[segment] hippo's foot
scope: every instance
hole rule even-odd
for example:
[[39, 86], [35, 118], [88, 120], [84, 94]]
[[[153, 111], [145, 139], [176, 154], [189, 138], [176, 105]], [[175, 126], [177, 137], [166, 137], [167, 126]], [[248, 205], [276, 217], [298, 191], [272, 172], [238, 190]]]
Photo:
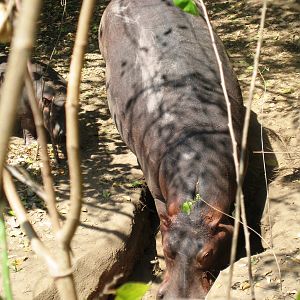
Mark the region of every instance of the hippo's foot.
[[25, 145], [30, 145], [37, 140], [35, 138], [31, 133], [31, 132], [26, 129], [24, 129], [23, 132], [23, 137]]

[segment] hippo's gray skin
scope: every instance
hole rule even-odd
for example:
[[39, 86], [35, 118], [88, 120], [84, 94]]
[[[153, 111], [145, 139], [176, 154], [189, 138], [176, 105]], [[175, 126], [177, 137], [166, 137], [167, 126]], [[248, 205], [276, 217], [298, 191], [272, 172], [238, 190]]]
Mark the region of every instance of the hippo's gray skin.
[[[65, 140], [66, 127], [65, 124], [65, 112], [66, 90], [66, 80], [50, 67], [43, 63], [39, 62], [31, 62], [31, 71], [33, 78], [33, 84], [37, 97], [39, 107], [42, 112], [43, 116], [44, 125], [53, 143], [58, 144]], [[22, 129], [25, 143], [28, 144], [36, 137], [36, 131], [33, 117], [29, 102], [28, 95], [24, 86], [17, 112], [17, 119], [21, 128]], [[7, 56], [0, 56], [0, 89], [4, 78], [7, 65]]]
[[[232, 209], [236, 191], [234, 162], [232, 156], [232, 145], [228, 127], [227, 109], [220, 82], [219, 72], [207, 26], [203, 17], [196, 17], [185, 13], [173, 5], [171, 0], [111, 0], [102, 17], [99, 33], [100, 49], [106, 62], [106, 73], [108, 100], [110, 111], [123, 140], [136, 155], [156, 204], [161, 223], [162, 240], [167, 269], [164, 280], [158, 294], [158, 299], [197, 298], [202, 300], [210, 287], [214, 275], [228, 264], [233, 228], [231, 220], [202, 201], [195, 201], [190, 213], [183, 211], [182, 206], [188, 200], [195, 199], [196, 194], [219, 210], [229, 214]], [[215, 36], [218, 49], [223, 65], [233, 118], [233, 123], [238, 149], [241, 142], [241, 130], [244, 117], [241, 92], [237, 80], [220, 39]]]

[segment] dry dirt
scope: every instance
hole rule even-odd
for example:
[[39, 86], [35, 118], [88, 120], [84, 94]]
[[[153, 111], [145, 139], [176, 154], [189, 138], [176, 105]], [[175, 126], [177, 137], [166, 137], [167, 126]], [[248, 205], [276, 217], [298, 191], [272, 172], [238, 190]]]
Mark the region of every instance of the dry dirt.
[[[283, 292], [280, 294], [278, 270], [269, 250], [252, 259], [255, 276], [257, 299], [293, 299], [300, 286], [300, 180], [299, 176], [300, 160], [299, 146], [300, 142], [299, 113], [300, 51], [300, 14], [299, 1], [287, 0], [285, 1], [272, 1], [266, 21], [265, 40], [262, 51], [256, 92], [254, 97], [253, 110], [258, 116], [258, 120], [267, 130], [268, 138], [272, 149], [276, 154], [267, 157], [267, 165], [275, 170], [275, 176], [269, 186], [271, 214], [271, 221], [274, 250], [278, 258], [283, 276]], [[75, 251], [83, 251], [93, 246], [92, 237], [87, 244], [83, 233], [86, 227], [102, 230], [113, 214], [123, 214], [115, 204], [130, 201], [132, 190], [141, 187], [141, 175], [134, 158], [121, 141], [110, 118], [106, 102], [104, 63], [98, 50], [97, 31], [101, 13], [106, 5], [99, 0], [93, 22], [82, 78], [80, 122], [81, 130], [81, 151], [83, 162], [83, 173], [85, 194], [81, 226], [78, 230]], [[260, 0], [234, 1], [211, 1], [208, 7], [213, 24], [216, 28], [228, 51], [240, 81], [246, 104], [251, 75], [259, 22]], [[46, 0], [40, 31], [34, 56], [43, 61], [48, 61], [60, 29], [61, 35], [50, 64], [67, 79], [71, 52], [74, 39], [79, 6], [78, 1], [67, 1], [67, 12], [60, 28], [62, 8]], [[11, 267], [13, 283], [19, 290], [26, 290], [30, 284], [31, 276], [35, 269], [32, 258], [34, 257], [27, 240], [14, 217], [8, 214], [7, 219]], [[151, 247], [147, 248], [130, 280], [153, 282], [150, 290], [143, 299], [154, 299], [155, 291], [162, 279], [162, 271], [164, 267], [159, 236], [157, 240], [157, 254], [154, 247], [155, 241], [154, 236], [151, 241]], [[43, 205], [32, 192], [20, 184], [19, 189], [32, 221], [46, 241], [54, 240], [50, 230], [50, 224]], [[10, 148], [9, 162], [22, 165], [40, 182], [40, 174], [38, 163], [34, 160], [37, 146], [25, 147], [20, 138], [13, 138]], [[54, 176], [59, 195], [59, 210], [62, 215], [66, 214], [68, 207], [65, 201], [68, 195], [67, 169], [65, 165], [57, 167], [53, 161]], [[233, 281], [233, 296], [237, 299], [250, 299], [247, 281], [246, 264], [243, 260], [236, 263], [236, 275]], [[214, 285], [210, 299], [224, 299], [224, 290], [226, 286], [226, 270]], [[264, 214], [263, 223], [263, 234], [270, 245], [270, 233], [268, 218]], [[19, 294], [15, 299], [32, 299], [32, 293], [25, 296]], [[261, 146], [257, 143], [253, 151], [261, 151]], [[153, 229], [157, 228], [157, 221], [152, 224]], [[259, 140], [259, 135], [252, 138]]]

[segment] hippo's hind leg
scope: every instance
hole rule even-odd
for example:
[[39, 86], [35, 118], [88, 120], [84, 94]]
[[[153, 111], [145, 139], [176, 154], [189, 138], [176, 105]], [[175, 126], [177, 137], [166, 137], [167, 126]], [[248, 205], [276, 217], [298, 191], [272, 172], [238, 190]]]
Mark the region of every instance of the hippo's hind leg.
[[36, 130], [33, 118], [24, 117], [22, 118], [21, 119], [21, 126], [23, 134], [24, 141], [25, 145], [29, 145], [35, 141], [36, 139]]

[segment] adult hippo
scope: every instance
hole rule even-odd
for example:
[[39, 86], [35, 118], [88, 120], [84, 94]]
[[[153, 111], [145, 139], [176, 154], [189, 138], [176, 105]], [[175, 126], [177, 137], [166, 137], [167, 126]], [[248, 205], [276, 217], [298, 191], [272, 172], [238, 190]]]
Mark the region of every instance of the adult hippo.
[[[108, 101], [111, 114], [123, 140], [136, 155], [156, 204], [161, 223], [162, 241], [167, 270], [157, 298], [164, 299], [191, 298], [203, 299], [210, 287], [214, 275], [228, 264], [233, 228], [231, 220], [220, 212], [230, 213], [234, 202], [236, 189], [234, 164], [232, 154], [232, 145], [228, 127], [227, 109], [220, 82], [219, 71], [207, 25], [202, 15], [197, 17], [185, 13], [173, 5], [171, 0], [111, 0], [102, 17], [99, 33], [100, 49], [106, 62], [106, 73]], [[215, 35], [217, 47], [221, 57], [233, 116], [233, 124], [238, 147], [240, 146], [243, 117], [242, 97], [238, 83], [221, 41]], [[214, 210], [201, 199], [218, 209]], [[190, 203], [190, 210], [183, 209]]]
[[[57, 73], [54, 69], [41, 62], [31, 62], [31, 75], [33, 79], [33, 85], [36, 95], [39, 107], [42, 113], [44, 126], [48, 133], [53, 144], [59, 144], [65, 140], [66, 127], [65, 122], [66, 82], [62, 76]], [[29, 100], [26, 89], [24, 87], [23, 90], [17, 111], [17, 119], [22, 130], [25, 143], [28, 144], [36, 137], [36, 130], [32, 112], [30, 107]], [[7, 64], [7, 56], [0, 56], [0, 88], [4, 80]]]

